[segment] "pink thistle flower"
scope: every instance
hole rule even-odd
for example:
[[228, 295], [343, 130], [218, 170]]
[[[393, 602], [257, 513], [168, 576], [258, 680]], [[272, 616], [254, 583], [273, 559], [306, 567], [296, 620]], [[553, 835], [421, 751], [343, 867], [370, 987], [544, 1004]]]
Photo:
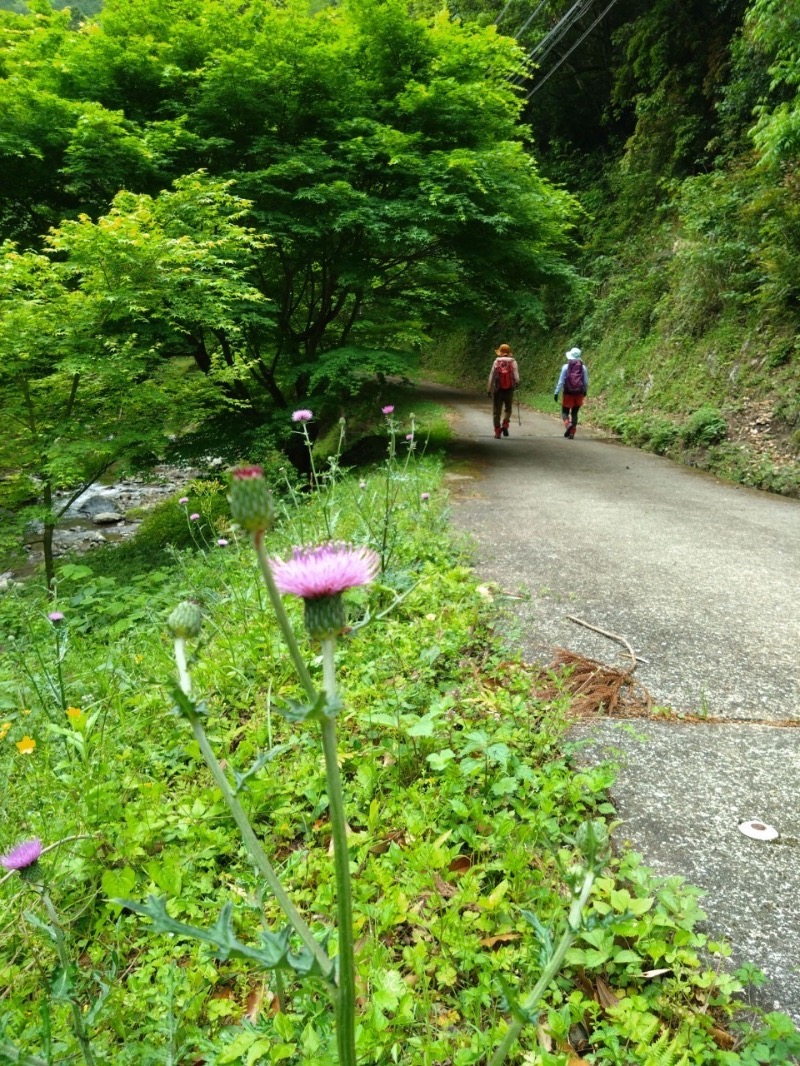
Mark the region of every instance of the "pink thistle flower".
[[39, 839], [34, 838], [20, 844], [0, 858], [0, 864], [8, 870], [23, 870], [37, 862], [43, 851], [42, 843]]
[[195, 513], [191, 514], [189, 517], [191, 521], [197, 521], [201, 518], [200, 514], [195, 512]]
[[48, 618], [53, 625], [59, 625], [64, 619], [64, 614], [59, 611], [53, 611], [48, 614]]
[[222, 547], [226, 547], [229, 543], [228, 539], [224, 538], [218, 538], [217, 543], [218, 546]]
[[393, 405], [387, 405], [382, 408], [382, 413], [385, 415], [391, 415], [395, 409]]
[[313, 411], [306, 409], [300, 409], [293, 412], [292, 417], [292, 422], [307, 422], [313, 419]]
[[424, 492], [420, 494], [420, 498], [422, 501], [426, 501], [430, 499], [430, 495], [428, 492]]
[[342, 543], [330, 542], [314, 547], [294, 548], [292, 559], [285, 561], [278, 559], [270, 561], [276, 586], [281, 593], [296, 595], [304, 599], [306, 628], [312, 639], [333, 639], [346, 629], [346, 613], [341, 594], [348, 589], [371, 582], [379, 571], [380, 559], [377, 553], [370, 549], [356, 547]]
[[407, 441], [413, 441], [414, 437], [414, 433], [410, 433], [406, 434], [405, 439]]
[[184, 505], [188, 503], [189, 502], [189, 498], [185, 496], [184, 496], [180, 498], [179, 498], [178, 502], [180, 505]]
[[284, 562], [279, 559], [272, 560], [271, 565], [276, 585], [282, 594], [293, 594], [307, 600], [338, 595], [348, 589], [370, 583], [378, 572], [380, 561], [378, 554], [370, 549], [356, 547], [342, 543], [330, 542], [314, 547], [295, 548], [291, 559]]

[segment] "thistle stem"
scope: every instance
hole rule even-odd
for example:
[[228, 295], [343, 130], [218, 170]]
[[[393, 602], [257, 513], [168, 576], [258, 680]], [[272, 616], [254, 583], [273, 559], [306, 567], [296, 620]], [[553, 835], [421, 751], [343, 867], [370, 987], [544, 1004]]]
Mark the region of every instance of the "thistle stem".
[[55, 632], [56, 652], [56, 663], [61, 710], [66, 711], [67, 704], [63, 672], [62, 661], [64, 652], [59, 631], [57, 628]]
[[275, 584], [263, 539], [263, 532], [254, 534], [253, 541], [263, 579], [274, 611], [285, 640], [297, 674], [306, 694], [313, 703], [317, 697], [317, 692], [303, 657], [280, 595]]
[[579, 895], [574, 899], [567, 918], [567, 927], [539, 980], [530, 994], [520, 1005], [513, 1020], [487, 1066], [501, 1066], [509, 1052], [527, 1023], [530, 1012], [536, 1008], [550, 983], [559, 971], [567, 952], [580, 928], [582, 910], [589, 898], [595, 878], [595, 872], [589, 869], [585, 874]]
[[[232, 789], [211, 747], [201, 721], [197, 715], [193, 715], [189, 720], [202, 754], [256, 865], [295, 931], [309, 951], [314, 955], [327, 979], [332, 980], [333, 964], [298, 911], [279, 880], [251, 825], [247, 816]], [[188, 696], [191, 691], [191, 681], [186, 662], [184, 638], [177, 637], [175, 641], [175, 654], [181, 689]]]
[[[39, 894], [48, 916], [55, 941], [58, 956], [65, 974], [69, 971], [71, 964], [64, 934], [57, 913], [50, 897], [46, 890], [41, 889]], [[69, 999], [73, 1022], [73, 1029], [81, 1050], [82, 1055], [87, 1066], [95, 1066], [95, 1060], [79, 1006], [70, 995]]]
[[[336, 877], [338, 930], [338, 984], [336, 1006], [337, 1025], [336, 1030], [339, 1066], [356, 1066], [355, 1039], [355, 975], [352, 901], [347, 833], [341, 778], [339, 769], [335, 725], [334, 719], [326, 715], [321, 725], [322, 741], [325, 760]], [[330, 705], [335, 705], [337, 695], [335, 671], [335, 638], [324, 638], [322, 644], [324, 690]]]
[[302, 431], [304, 435], [307, 450], [309, 455], [310, 465], [312, 476], [312, 482], [315, 490], [319, 491], [320, 485], [314, 461], [313, 452], [313, 446], [305, 421], [302, 424]]

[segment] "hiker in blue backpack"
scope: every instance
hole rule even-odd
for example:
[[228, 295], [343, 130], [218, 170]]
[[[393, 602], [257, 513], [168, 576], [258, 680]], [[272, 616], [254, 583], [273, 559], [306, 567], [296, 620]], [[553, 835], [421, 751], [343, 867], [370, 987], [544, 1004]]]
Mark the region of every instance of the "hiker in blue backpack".
[[[512, 412], [513, 396], [514, 389], [519, 387], [520, 381], [517, 363], [508, 344], [501, 344], [495, 353], [496, 357], [492, 365], [487, 385], [488, 393], [493, 399], [493, 415], [494, 435], [496, 439], [509, 436], [509, 425]], [[501, 411], [504, 419], [501, 424]]]
[[554, 393], [554, 399], [557, 403], [561, 392], [561, 416], [565, 429], [564, 436], [569, 439], [574, 438], [578, 422], [579, 412], [588, 391], [588, 373], [581, 357], [583, 352], [578, 348], [572, 348], [566, 355], [567, 361], [562, 367]]

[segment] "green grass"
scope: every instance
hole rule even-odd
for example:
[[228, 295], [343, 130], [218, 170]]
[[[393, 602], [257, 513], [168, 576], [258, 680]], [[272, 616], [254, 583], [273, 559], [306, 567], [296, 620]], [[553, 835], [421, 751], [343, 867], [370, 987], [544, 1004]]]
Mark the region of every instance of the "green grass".
[[[167, 565], [122, 582], [75, 563], [63, 567], [58, 592], [65, 625], [55, 630], [34, 585], [0, 599], [0, 722], [0, 772], [5, 782], [0, 849], [34, 834], [57, 847], [42, 859], [74, 964], [61, 972], [34, 892], [14, 875], [1, 886], [4, 918], [0, 932], [0, 1039], [45, 1062], [77, 1061], [68, 1002], [79, 1004], [98, 1063], [137, 1066], [159, 1063], [275, 1063], [334, 1066], [330, 1008], [320, 984], [289, 981], [282, 990], [240, 961], [219, 962], [190, 939], [155, 934], [112, 900], [165, 894], [171, 915], [193, 925], [213, 925], [225, 901], [234, 903], [237, 936], [252, 941], [263, 924], [279, 929], [282, 916], [256, 874], [185, 723], [171, 712], [172, 658], [163, 620], [176, 601], [190, 596], [201, 604], [206, 622], [192, 665], [194, 690], [208, 702], [207, 732], [229, 775], [246, 772], [266, 749], [275, 755], [240, 795], [280, 877], [319, 936], [332, 935], [333, 884], [325, 778], [315, 730], [287, 723], [279, 708], [298, 692], [246, 542], [218, 515], [212, 530], [230, 541], [170, 551]], [[338, 719], [354, 882], [358, 974], [360, 1063], [465, 1066], [484, 1062], [508, 1023], [507, 997], [530, 990], [543, 966], [543, 942], [561, 932], [579, 862], [574, 835], [588, 817], [610, 817], [611, 768], [577, 769], [565, 738], [568, 698], [543, 699], [539, 675], [500, 643], [493, 613], [450, 532], [439, 463], [402, 455], [399, 462], [350, 477], [331, 476], [323, 493], [297, 504], [285, 497], [269, 546], [274, 553], [330, 535], [377, 547], [386, 566], [378, 584], [350, 595], [351, 619], [372, 618], [341, 643], [337, 664], [345, 707]], [[656, 882], [633, 855], [612, 858], [590, 904], [590, 919], [549, 992], [541, 1020], [550, 1051], [530, 1025], [509, 1062], [567, 1065], [569, 1032], [579, 1023], [593, 1040], [586, 1061], [611, 1064], [653, 1063], [651, 1045], [664, 1051], [663, 1061], [725, 1065], [784, 1062], [800, 1046], [791, 1025], [775, 1014], [762, 1032], [738, 1029], [731, 996], [743, 984], [705, 961], [726, 951], [697, 930], [702, 916], [696, 892], [674, 880]], [[603, 1011], [588, 992], [601, 977], [621, 1000]], [[736, 1051], [719, 1047], [720, 1029], [732, 1032]], [[652, 968], [666, 971], [657, 981], [642, 975]], [[303, 609], [286, 602], [299, 626]], [[37, 744], [24, 755], [24, 736]]]

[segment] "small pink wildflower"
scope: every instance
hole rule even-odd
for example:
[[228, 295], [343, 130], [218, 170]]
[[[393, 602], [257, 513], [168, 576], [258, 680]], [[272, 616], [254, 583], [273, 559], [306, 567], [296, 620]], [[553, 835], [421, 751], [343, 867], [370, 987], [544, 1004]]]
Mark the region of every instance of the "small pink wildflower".
[[351, 588], [370, 583], [378, 572], [380, 561], [378, 554], [370, 549], [348, 545], [343, 543], [330, 542], [314, 547], [294, 548], [291, 560], [273, 559], [271, 563], [276, 586], [282, 594], [293, 594], [307, 600], [335, 596]]
[[64, 614], [59, 611], [53, 611], [48, 614], [48, 618], [53, 625], [57, 625], [61, 623], [64, 619]]
[[414, 433], [410, 433], [406, 434], [405, 439], [407, 441], [413, 441], [414, 437]]
[[195, 512], [195, 513], [191, 514], [189, 517], [191, 521], [197, 521], [201, 518], [200, 514]]
[[430, 494], [427, 492], [423, 492], [420, 494], [420, 498], [422, 501], [426, 501], [430, 499]]
[[184, 505], [188, 503], [189, 502], [189, 498], [185, 496], [182, 496], [178, 501], [179, 505]]
[[222, 547], [226, 547], [229, 543], [228, 539], [224, 538], [218, 538], [217, 543], [218, 546]]
[[387, 405], [382, 408], [382, 413], [385, 415], [391, 415], [395, 409], [393, 405]]
[[306, 409], [300, 409], [293, 412], [292, 417], [292, 422], [307, 422], [313, 419], [313, 411]]
[[0, 864], [8, 870], [22, 870], [34, 864], [40, 857], [43, 851], [41, 840], [34, 838], [20, 844], [0, 858]]

